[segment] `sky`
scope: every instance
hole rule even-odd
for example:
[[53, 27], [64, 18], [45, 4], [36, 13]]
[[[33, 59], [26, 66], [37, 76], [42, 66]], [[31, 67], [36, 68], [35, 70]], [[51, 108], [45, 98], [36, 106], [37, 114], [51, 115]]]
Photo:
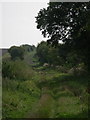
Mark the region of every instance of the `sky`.
[[37, 24], [36, 25], [35, 20], [36, 22], [35, 15], [36, 17], [40, 9], [45, 8], [48, 6], [48, 0], [43, 2], [38, 1], [36, 2], [35, 0], [32, 2], [20, 2], [21, 1], [17, 2], [15, 2], [15, 0], [12, 2], [8, 1], [10, 2], [5, 2], [5, 0], [2, 2], [0, 2], [0, 19], [1, 17], [0, 22], [0, 48], [9, 48], [14, 45], [19, 46], [23, 44], [35, 45], [35, 46], [43, 40], [47, 41], [46, 40], [46, 38], [43, 38], [43, 34], [42, 36], [41, 31], [36, 28]]

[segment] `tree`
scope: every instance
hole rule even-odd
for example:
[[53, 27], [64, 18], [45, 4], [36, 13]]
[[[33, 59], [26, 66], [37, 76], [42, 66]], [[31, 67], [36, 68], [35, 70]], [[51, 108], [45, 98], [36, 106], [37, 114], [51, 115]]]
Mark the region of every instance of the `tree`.
[[60, 54], [60, 53], [64, 54], [61, 52], [63, 52], [62, 50], [59, 54], [60, 48], [60, 46], [62, 46], [61, 44], [58, 49], [58, 47], [54, 47], [50, 45], [47, 44], [47, 42], [43, 41], [37, 46], [37, 55], [41, 64], [46, 63], [50, 64], [48, 65], [53, 65], [51, 64], [56, 65], [62, 65], [64, 61], [64, 57], [60, 55], [62, 54]]
[[30, 52], [34, 50], [35, 50], [35, 46], [34, 45], [30, 45], [27, 44], [20, 46], [25, 49], [24, 50], [27, 52]]
[[48, 47], [46, 42], [43, 41], [39, 44], [38, 45], [36, 51], [37, 51], [37, 55], [39, 58], [39, 60], [41, 64], [46, 63], [48, 62], [47, 58], [48, 59], [47, 57], [48, 53]]
[[39, 12], [37, 18], [36, 16], [37, 28], [41, 30], [44, 37], [48, 36], [48, 38], [49, 36], [52, 43], [55, 42], [57, 43], [57, 41], [62, 40], [64, 42], [68, 39], [72, 39], [72, 35], [74, 37], [76, 37], [75, 33], [76, 35], [80, 29], [87, 23], [87, 14], [88, 6], [87, 8], [88, 3], [76, 3], [56, 2], [57, 3], [53, 2], [50, 2], [48, 7], [46, 8], [48, 9], [41, 9]]
[[57, 45], [60, 40], [63, 41], [63, 44], [69, 47], [70, 47], [71, 51], [74, 50], [78, 51], [77, 52], [80, 56], [84, 56], [83, 60], [86, 65], [89, 66], [90, 66], [90, 62], [89, 61], [88, 56], [90, 56], [89, 48], [90, 29], [90, 2], [74, 2], [69, 3], [63, 2], [50, 2], [48, 7], [40, 10], [37, 17], [36, 18], [37, 28], [40, 29], [44, 37], [48, 37], [48, 42], [54, 45]]
[[24, 49], [21, 47], [13, 46], [8, 50], [11, 56], [11, 59], [14, 60], [18, 58], [23, 59], [24, 59]]

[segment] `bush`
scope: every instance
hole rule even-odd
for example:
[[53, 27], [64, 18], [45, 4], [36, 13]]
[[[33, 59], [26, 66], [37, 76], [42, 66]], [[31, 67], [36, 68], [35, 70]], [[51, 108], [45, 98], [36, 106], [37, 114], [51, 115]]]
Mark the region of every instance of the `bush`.
[[2, 68], [2, 73], [3, 77], [7, 77], [11, 79], [15, 79], [24, 80], [32, 78], [33, 74], [33, 71], [24, 61], [18, 60], [14, 61], [3, 61]]

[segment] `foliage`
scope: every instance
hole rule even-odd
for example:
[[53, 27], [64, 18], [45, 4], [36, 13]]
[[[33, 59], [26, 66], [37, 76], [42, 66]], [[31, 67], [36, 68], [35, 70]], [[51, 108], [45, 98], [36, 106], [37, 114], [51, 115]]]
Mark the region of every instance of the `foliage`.
[[[84, 63], [83, 61], [84, 57], [84, 56], [81, 55], [76, 52], [76, 50], [72, 50], [72, 49], [70, 50], [66, 44], [58, 44], [58, 45], [57, 47], [53, 47], [53, 46], [46, 44], [48, 43], [43, 41], [39, 44], [38, 45], [36, 50], [37, 54], [37, 55], [41, 64], [47, 63], [50, 65], [48, 66], [55, 67], [55, 65], [58, 70], [60, 68], [62, 72], [62, 70], [66, 71], [64, 70], [65, 68], [67, 72], [67, 69], [70, 69], [74, 67], [78, 67], [78, 65]], [[85, 69], [87, 68], [82, 68]]]
[[[37, 28], [41, 30], [43, 35], [46, 37], [47, 36], [51, 38], [49, 39], [53, 40], [50, 42], [52, 42], [60, 40], [66, 41], [67, 39], [67, 43], [68, 42], [72, 41], [73, 40], [69, 38], [73, 38], [72, 37], [72, 35], [77, 36], [78, 33], [77, 32], [86, 25], [87, 21], [87, 19], [88, 15], [87, 15], [89, 8], [89, 3], [84, 3], [86, 2], [82, 3], [83, 2], [79, 3], [78, 2], [76, 3], [71, 2], [73, 3], [68, 2], [70, 3], [62, 2], [50, 2], [48, 7], [46, 8], [48, 9], [44, 9], [44, 8], [40, 10], [37, 17], [36, 16]], [[70, 41], [68, 40], [69, 39], [70, 39]]]
[[13, 60], [14, 60], [18, 58], [22, 59], [20, 60], [24, 59], [24, 49], [21, 47], [13, 46], [7, 51], [10, 53], [12, 61]]
[[38, 63], [38, 58], [36, 54], [36, 48], [34, 49], [32, 50], [34, 51], [26, 52], [24, 56], [24, 60], [27, 64], [32, 65], [34, 65]]
[[47, 44], [47, 42], [42, 41], [39, 45], [38, 43], [37, 50], [37, 56], [39, 57], [39, 61], [42, 63], [40, 64], [47, 63], [50, 65], [58, 65], [59, 63], [59, 65], [63, 63], [63, 59], [59, 54], [59, 49]]
[[65, 48], [64, 50], [68, 48], [69, 49], [74, 50], [83, 61], [88, 68], [89, 71], [90, 67], [90, 62], [89, 58], [90, 54], [89, 46], [90, 30], [90, 2], [71, 2], [73, 3], [69, 2], [68, 3], [64, 2], [50, 2], [47, 8], [46, 9], [44, 8], [40, 10], [36, 18], [37, 28], [41, 30], [44, 37], [48, 37], [49, 38], [48, 42], [54, 45], [57, 45], [60, 40], [63, 41]]
[[47, 59], [48, 51], [49, 47], [48, 47], [46, 42], [42, 41], [39, 45], [38, 43], [37, 50], [37, 54], [39, 58], [39, 60], [41, 63], [45, 63], [46, 62], [47, 64], [48, 60], [47, 61], [48, 57]]
[[[11, 79], [13, 80], [11, 80], [7, 78], [6, 78], [4, 79], [3, 80], [3, 89], [2, 104], [2, 114], [3, 118], [24, 118], [26, 115], [28, 111], [32, 109], [32, 105], [34, 105], [37, 101], [39, 97], [40, 93], [39, 89], [36, 87], [32, 81], [30, 85], [29, 83], [27, 87], [26, 85], [26, 82], [30, 83], [30, 81], [25, 81], [20, 82], [16, 80]], [[33, 92], [28, 90], [27, 88], [35, 89], [34, 90]], [[33, 87], [34, 85], [35, 87]], [[32, 85], [33, 83], [33, 86]]]
[[30, 52], [34, 50], [35, 50], [35, 46], [34, 45], [30, 45], [26, 44], [25, 45], [21, 45], [22, 49], [23, 47], [26, 52]]
[[[17, 60], [15, 61], [7, 61], [7, 64], [9, 64], [13, 66], [11, 70], [15, 73], [17, 69], [18, 74], [16, 74], [16, 78], [13, 78], [12, 75], [9, 79], [9, 76], [3, 77], [3, 102], [2, 106], [3, 106], [2, 112], [3, 118], [40, 118], [44, 117], [43, 118], [49, 117], [47, 118], [63, 118], [68, 117], [66, 118], [74, 117], [81, 118], [86, 118], [88, 113], [87, 112], [88, 109], [87, 104], [88, 104], [87, 101], [88, 94], [86, 91], [87, 86], [89, 78], [88, 76], [76, 76], [70, 75], [66, 73], [61, 73], [58, 70], [49, 68], [47, 69], [42, 70], [43, 68], [44, 67], [39, 68], [39, 67], [33, 69], [28, 66], [29, 67], [24, 67], [28, 65], [21, 60]], [[29, 75], [31, 75], [27, 77], [27, 71], [29, 71]], [[25, 80], [24, 78], [25, 81], [22, 80], [24, 76]], [[83, 115], [83, 110], [85, 111]], [[79, 66], [83, 66], [83, 64]], [[9, 70], [7, 69], [6, 69], [7, 71]], [[19, 74], [20, 76], [17, 75]], [[20, 67], [19, 65], [20, 63]], [[69, 108], [69, 112], [68, 110]], [[80, 117], [79, 115], [80, 113]]]
[[24, 61], [18, 60], [14, 61], [3, 61], [2, 64], [2, 75], [3, 77], [7, 77], [11, 79], [14, 78], [12, 79], [25, 80], [31, 78], [32, 78], [33, 74], [33, 71]]

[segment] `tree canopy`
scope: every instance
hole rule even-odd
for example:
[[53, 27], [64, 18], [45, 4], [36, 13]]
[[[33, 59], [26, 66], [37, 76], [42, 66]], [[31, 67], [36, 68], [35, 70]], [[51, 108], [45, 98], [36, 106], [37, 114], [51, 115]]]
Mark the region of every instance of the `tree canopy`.
[[82, 2], [84, 3], [75, 3], [77, 2], [73, 3], [73, 2], [71, 3], [67, 2], [69, 3], [63, 2], [50, 2], [48, 7], [47, 8], [47, 9], [44, 8], [40, 10], [37, 17], [36, 16], [37, 28], [41, 30], [44, 37], [46, 37], [46, 36], [50, 38], [49, 40], [50, 42], [56, 44], [54, 43], [58, 43], [58, 41], [62, 40], [64, 42], [69, 42], [69, 44], [75, 41], [72, 41], [78, 36], [79, 36], [80, 33], [86, 30], [85, 28], [89, 20], [88, 18], [89, 16], [89, 10], [90, 4], [88, 3]]
[[[88, 66], [88, 65], [90, 66], [89, 58], [90, 54], [89, 40], [90, 36], [90, 2], [49, 2], [49, 4], [47, 8], [46, 9], [44, 8], [40, 10], [36, 18], [37, 28], [41, 30], [42, 34], [44, 37], [48, 37], [47, 42], [53, 45], [56, 45], [60, 42], [58, 41], [62, 41], [65, 46], [64, 47], [65, 49], [63, 50], [67, 49], [69, 52], [73, 50], [75, 51], [76, 49], [76, 53], [82, 58], [84, 63]], [[68, 50], [69, 49], [71, 50]]]
[[11, 59], [16, 60], [14, 59], [21, 58], [19, 59], [24, 59], [24, 48], [15, 46], [13, 46], [8, 50], [11, 56]]

